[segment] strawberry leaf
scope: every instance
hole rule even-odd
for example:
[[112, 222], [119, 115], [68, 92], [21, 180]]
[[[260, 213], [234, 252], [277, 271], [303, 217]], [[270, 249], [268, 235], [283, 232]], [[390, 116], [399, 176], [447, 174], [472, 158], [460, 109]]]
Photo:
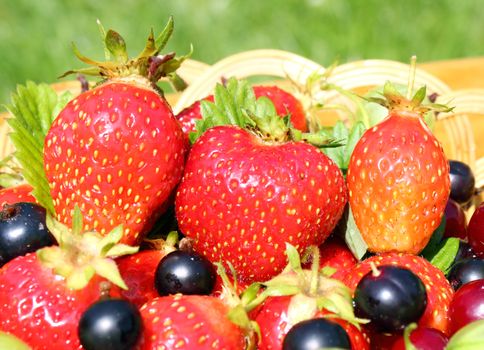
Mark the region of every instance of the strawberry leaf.
[[430, 261], [434, 265], [446, 274], [447, 274], [451, 267], [453, 263], [458, 252], [459, 246], [459, 239], [454, 237], [450, 237], [442, 241], [439, 248], [435, 254]]
[[441, 245], [441, 244], [445, 230], [446, 224], [446, 219], [445, 214], [442, 218], [441, 222], [437, 228], [433, 233], [429, 241], [424, 249], [420, 254], [424, 258], [429, 261], [431, 261], [438, 251]]
[[366, 130], [364, 124], [361, 122], [356, 122], [349, 130], [342, 121], [338, 121], [333, 128], [331, 132], [329, 132], [328, 137], [339, 141], [341, 147], [323, 148], [323, 152], [335, 162], [338, 167], [342, 170], [343, 174], [346, 174], [351, 155], [358, 141]]
[[22, 168], [22, 174], [27, 181], [33, 188], [33, 194], [39, 203], [50, 213], [54, 213], [54, 208], [47, 179], [44, 172], [43, 161], [43, 146], [45, 137], [58, 111], [62, 109], [70, 98], [70, 95], [65, 94], [60, 97], [58, 97], [55, 91], [47, 84], [36, 84], [30, 81], [23, 85], [17, 86], [17, 91], [12, 96], [12, 103], [6, 107], [11, 116], [7, 121], [13, 131], [9, 136], [16, 149], [14, 156]]
[[368, 247], [361, 234], [356, 224], [351, 210], [348, 205], [347, 214], [341, 219], [346, 221], [344, 227], [344, 237], [348, 247], [356, 258], [360, 261], [367, 251]]

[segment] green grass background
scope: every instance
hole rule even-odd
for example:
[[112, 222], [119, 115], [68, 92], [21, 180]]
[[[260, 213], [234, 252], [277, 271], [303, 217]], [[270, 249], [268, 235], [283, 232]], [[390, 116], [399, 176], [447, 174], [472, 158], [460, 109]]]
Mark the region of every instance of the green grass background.
[[82, 53], [97, 59], [103, 59], [102, 48], [96, 23], [98, 17], [106, 28], [114, 28], [126, 38], [130, 53], [134, 54], [141, 50], [150, 27], [160, 31], [171, 14], [175, 19], [175, 33], [167, 49], [183, 54], [187, 52], [191, 43], [194, 47], [193, 59], [213, 63], [227, 55], [256, 48], [274, 48], [292, 51], [327, 65], [335, 61], [345, 62], [357, 59], [380, 58], [407, 61], [412, 54], [416, 54], [420, 62], [435, 60], [484, 55], [484, 1], [480, 0], [247, 0], [122, 0], [113, 1], [93, 0], [0, 0], [0, 103], [5, 103], [16, 84], [31, 80], [38, 82], [55, 82], [58, 76], [66, 70], [83, 66], [72, 54], [70, 43], [75, 42]]

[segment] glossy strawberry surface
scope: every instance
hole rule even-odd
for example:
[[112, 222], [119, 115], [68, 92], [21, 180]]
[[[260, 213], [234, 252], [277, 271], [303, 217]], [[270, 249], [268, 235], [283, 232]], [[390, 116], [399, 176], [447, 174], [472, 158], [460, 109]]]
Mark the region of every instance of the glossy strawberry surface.
[[329, 158], [313, 146], [300, 142], [272, 143], [264, 142], [255, 135], [236, 126], [218, 126], [210, 129], [203, 134], [192, 147], [181, 183], [178, 188], [176, 200], [176, 214], [181, 232], [193, 240], [194, 249], [206, 256], [213, 262], [232, 263], [241, 279], [246, 282], [266, 280], [281, 271], [286, 263], [285, 251], [286, 242], [296, 246], [301, 254], [309, 245], [319, 245], [327, 238], [341, 216], [347, 199], [346, 189], [341, 172]]
[[[74, 291], [67, 288], [63, 278], [54, 274], [51, 269], [46, 268], [41, 265], [35, 253], [30, 253], [12, 260], [0, 269], [0, 304], [2, 311], [0, 315], [0, 329], [16, 336], [28, 344], [32, 349], [41, 350], [61, 349], [66, 350], [75, 349], [82, 350], [77, 333], [77, 328], [82, 312], [92, 303], [98, 300], [101, 295], [101, 288], [100, 283], [106, 281], [95, 276], [85, 289]], [[116, 286], [112, 290], [114, 296], [118, 291]]]
[[350, 205], [357, 225], [370, 251], [377, 252], [396, 251], [417, 254], [423, 249], [440, 223], [450, 192], [449, 167], [446, 157], [440, 144], [417, 113], [405, 111], [394, 111], [381, 123], [366, 131], [357, 144], [351, 157], [347, 177]]
[[188, 296], [177, 294], [169, 296], [155, 298], [144, 305], [140, 309], [143, 321], [144, 329], [139, 350], [148, 350], [159, 349], [170, 350], [174, 349], [205, 350], [221, 349], [230, 350], [240, 350], [245, 348], [245, 340], [243, 332], [227, 318], [228, 307], [217, 297], [192, 295]]
[[125, 79], [112, 81], [86, 92], [69, 102], [53, 123], [45, 141], [44, 158], [46, 172], [59, 221], [69, 225], [74, 207], [78, 204], [84, 216], [85, 227], [106, 233], [120, 224], [124, 225], [124, 243], [137, 243], [165, 208], [170, 195], [182, 175], [186, 149], [186, 140], [167, 103], [156, 91], [137, 81], [130, 81]]
[[449, 330], [449, 306], [454, 293], [443, 272], [422, 257], [401, 253], [386, 253], [366, 259], [356, 265], [353, 269], [349, 270], [344, 279], [345, 284], [354, 291], [362, 277], [371, 271], [371, 266], [372, 262], [376, 267], [383, 265], [393, 265], [409, 269], [419, 277], [424, 284], [427, 294], [427, 305], [423, 315], [417, 324], [422, 327], [428, 327], [437, 329], [447, 334]]
[[28, 202], [35, 203], [37, 202], [35, 198], [32, 194], [33, 187], [28, 184], [22, 184], [14, 187], [4, 188], [0, 190], [0, 208], [7, 204], [14, 204], [20, 202]]
[[121, 295], [139, 307], [148, 301], [158, 296], [158, 292], [156, 291], [154, 277], [156, 269], [161, 259], [166, 255], [164, 251], [160, 250], [145, 250], [134, 254], [125, 256], [117, 259], [117, 263], [121, 276], [128, 287], [128, 290], [122, 290]]

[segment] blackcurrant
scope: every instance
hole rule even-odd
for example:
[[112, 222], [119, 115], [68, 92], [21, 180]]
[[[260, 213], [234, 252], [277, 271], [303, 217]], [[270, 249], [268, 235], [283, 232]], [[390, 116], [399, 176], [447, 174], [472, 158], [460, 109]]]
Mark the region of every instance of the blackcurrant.
[[46, 210], [42, 207], [33, 203], [24, 203], [23, 202], [10, 205], [5, 205], [0, 213], [0, 266], [15, 258], [37, 250], [43, 247], [56, 244], [55, 239], [46, 226]]
[[480, 259], [468, 259], [459, 261], [453, 265], [448, 275], [448, 279], [450, 283], [455, 290], [459, 289], [462, 285], [478, 279], [484, 279], [484, 260]]
[[451, 190], [450, 194], [450, 198], [459, 203], [464, 204], [470, 201], [475, 191], [475, 178], [473, 173], [470, 167], [466, 164], [462, 162], [455, 160], [449, 160], [450, 172]]
[[213, 290], [216, 280], [216, 273], [213, 265], [206, 258], [195, 252], [189, 252], [177, 250], [168, 254], [162, 258], [157, 267], [155, 274], [155, 287], [161, 297], [162, 296], [179, 293], [186, 294], [209, 295]]
[[328, 348], [347, 349], [351, 349], [351, 344], [347, 333], [340, 325], [323, 318], [314, 318], [297, 323], [292, 327], [286, 335], [283, 341], [283, 350], [316, 350]]
[[135, 305], [126, 300], [116, 299], [105, 299], [92, 304], [82, 315], [78, 327], [78, 333], [80, 341], [84, 349], [89, 350], [129, 350], [133, 349], [141, 335], [142, 323], [140, 312]]
[[389, 265], [381, 266], [365, 275], [360, 281], [356, 288], [354, 297], [355, 305], [355, 314], [360, 317], [370, 319], [375, 328], [384, 332], [392, 332], [401, 330], [407, 325], [413, 322], [417, 322], [424, 312], [427, 304], [427, 296], [424, 284], [413, 272], [405, 268]]

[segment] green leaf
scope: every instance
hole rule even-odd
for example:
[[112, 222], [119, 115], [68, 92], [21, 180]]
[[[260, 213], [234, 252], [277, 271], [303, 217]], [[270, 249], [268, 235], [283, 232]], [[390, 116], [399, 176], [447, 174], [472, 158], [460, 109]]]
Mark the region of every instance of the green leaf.
[[478, 320], [468, 324], [455, 333], [450, 339], [445, 349], [448, 350], [479, 350], [484, 349], [484, 320]]
[[343, 149], [343, 163], [344, 169], [347, 169], [350, 161], [351, 156], [356, 145], [366, 130], [365, 125], [361, 122], [356, 122], [352, 127], [349, 133], [348, 139], [347, 139], [345, 147]]
[[443, 237], [445, 231], [446, 223], [446, 219], [445, 215], [442, 216], [441, 222], [432, 235], [424, 250], [419, 254], [429, 261], [431, 261], [440, 248]]
[[7, 108], [11, 115], [7, 120], [13, 132], [9, 136], [16, 149], [14, 155], [22, 169], [22, 174], [27, 181], [34, 187], [33, 194], [41, 205], [50, 213], [54, 213], [54, 208], [47, 179], [45, 175], [43, 161], [43, 151], [44, 141], [52, 123], [61, 108], [65, 106], [70, 95], [66, 93], [59, 98], [54, 90], [48, 84], [36, 84], [32, 82], [27, 82], [25, 86], [20, 85], [12, 96], [11, 103]]
[[11, 350], [30, 350], [31, 348], [25, 343], [18, 338], [13, 335], [0, 331], [0, 349]]
[[368, 248], [368, 247], [361, 234], [355, 222], [351, 209], [348, 204], [348, 213], [346, 223], [344, 230], [344, 234], [345, 240], [349, 248], [357, 259], [360, 260], [365, 254]]
[[441, 245], [439, 249], [430, 261], [434, 265], [446, 274], [450, 269], [454, 261], [458, 251], [459, 247], [459, 239], [454, 237], [450, 237], [441, 242]]

